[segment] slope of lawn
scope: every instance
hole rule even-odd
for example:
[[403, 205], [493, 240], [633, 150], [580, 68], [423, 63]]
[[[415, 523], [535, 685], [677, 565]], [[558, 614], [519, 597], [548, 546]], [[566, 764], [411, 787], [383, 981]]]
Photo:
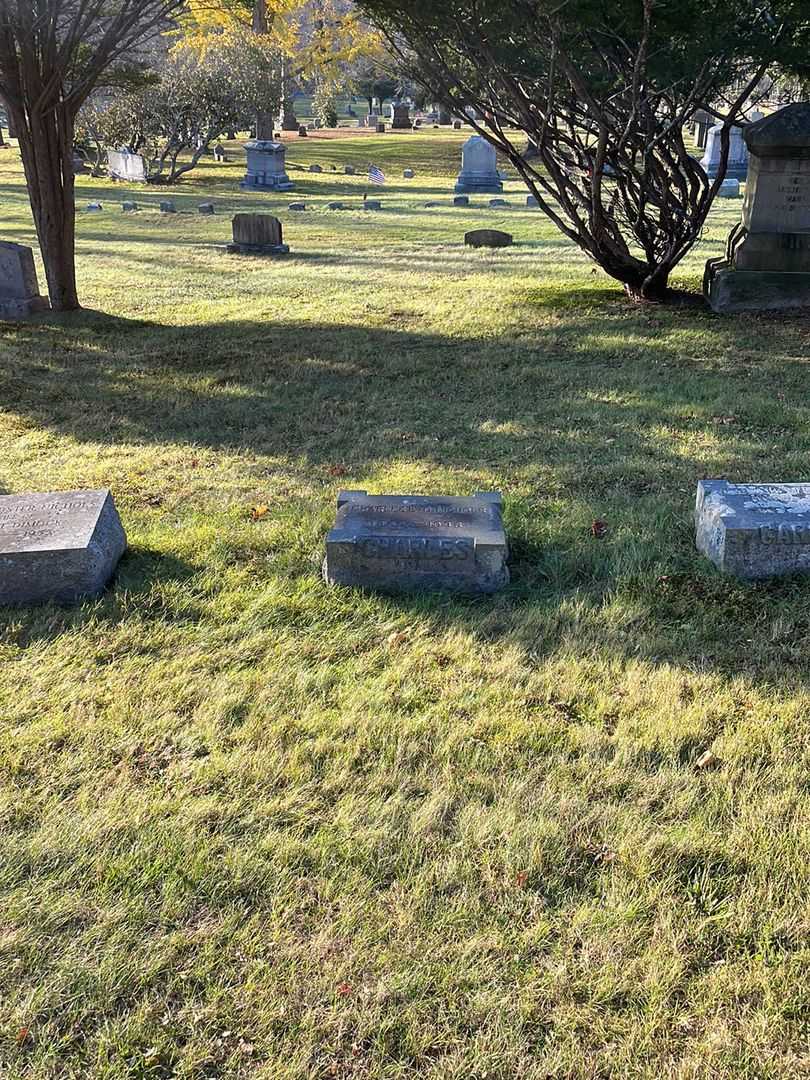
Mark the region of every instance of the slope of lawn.
[[[261, 197], [238, 189], [243, 163], [205, 164], [173, 193], [80, 177], [77, 204], [100, 198], [104, 213], [79, 212], [78, 263], [84, 313], [0, 325], [0, 491], [112, 487], [131, 545], [111, 590], [79, 606], [0, 610], [0, 1076], [22, 1078], [398, 1078], [778, 1078], [808, 1076], [810, 585], [801, 579], [751, 585], [723, 579], [693, 551], [692, 505], [699, 477], [799, 481], [810, 469], [810, 319], [794, 315], [719, 317], [697, 308], [634, 307], [507, 184], [511, 210], [450, 207], [462, 133], [294, 140], [288, 154], [295, 195]], [[324, 540], [340, 487], [423, 493], [504, 492], [513, 584], [497, 598], [383, 597], [325, 588], [319, 576]], [[281, 216], [293, 254], [284, 261], [225, 256], [231, 213], [264, 208]], [[0, 150], [0, 237], [32, 242], [32, 227], [15, 150]], [[721, 203], [676, 283], [697, 291], [705, 258], [719, 254], [741, 204]], [[330, 169], [372, 161], [389, 174], [380, 214], [358, 209], [366, 181]], [[517, 246], [496, 252], [464, 249], [463, 231], [484, 225], [510, 229]], [[142, 204], [137, 215], [120, 212], [124, 194]], [[218, 214], [201, 217], [196, 204], [211, 197]], [[306, 214], [286, 211], [293, 197], [311, 204]], [[167, 194], [181, 212], [156, 213]], [[355, 208], [328, 212], [337, 197]]]

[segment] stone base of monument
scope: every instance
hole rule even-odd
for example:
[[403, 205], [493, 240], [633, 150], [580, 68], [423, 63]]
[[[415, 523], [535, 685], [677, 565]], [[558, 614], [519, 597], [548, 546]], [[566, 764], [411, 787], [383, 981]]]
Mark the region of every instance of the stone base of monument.
[[774, 310], [796, 308], [810, 308], [810, 273], [797, 273], [761, 270], [735, 270], [723, 259], [719, 264], [707, 265], [705, 295], [712, 309], [718, 313], [729, 313], [753, 310]]
[[0, 319], [12, 319], [23, 318], [38, 313], [50, 310], [50, 303], [47, 297], [37, 296], [22, 298], [12, 298], [0, 296]]
[[66, 603], [102, 593], [126, 547], [126, 537], [109, 490], [98, 490], [0, 496], [0, 605], [30, 604], [51, 601]]
[[810, 484], [737, 484], [719, 480], [705, 480], [698, 483], [695, 517], [697, 549], [724, 572], [745, 579], [757, 579], [790, 574], [810, 572]]
[[470, 498], [384, 495], [371, 497], [364, 491], [343, 491], [338, 497], [336, 524], [327, 537], [323, 573], [326, 583], [386, 591], [447, 591], [461, 593], [492, 593], [506, 586], [510, 578], [507, 566], [508, 548], [501, 517], [501, 496], [497, 493], [478, 493]]
[[503, 194], [503, 182], [496, 176], [480, 177], [460, 175], [454, 189], [455, 194]]
[[256, 245], [236, 243], [229, 243], [222, 249], [229, 254], [234, 254], [260, 256], [280, 256], [290, 254], [290, 249], [287, 244], [269, 245]]

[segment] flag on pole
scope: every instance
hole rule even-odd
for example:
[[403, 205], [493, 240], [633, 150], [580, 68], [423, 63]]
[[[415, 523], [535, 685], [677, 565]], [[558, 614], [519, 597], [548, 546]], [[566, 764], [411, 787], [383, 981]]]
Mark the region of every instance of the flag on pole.
[[374, 165], [369, 165], [368, 174], [368, 178], [371, 183], [377, 185], [384, 185], [386, 181], [385, 175], [380, 168]]

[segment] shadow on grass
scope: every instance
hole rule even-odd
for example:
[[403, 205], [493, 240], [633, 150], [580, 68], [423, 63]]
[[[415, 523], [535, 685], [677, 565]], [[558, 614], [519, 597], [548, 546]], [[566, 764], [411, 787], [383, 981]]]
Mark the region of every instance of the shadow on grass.
[[[502, 487], [512, 551], [512, 585], [503, 595], [486, 601], [401, 596], [396, 608], [462, 624], [482, 640], [515, 644], [530, 657], [566, 647], [577, 655], [604, 647], [621, 656], [804, 681], [808, 674], [801, 642], [810, 637], [809, 585], [801, 580], [755, 585], [724, 580], [694, 552], [691, 516], [696, 479], [704, 475], [784, 480], [785, 444], [806, 458], [808, 447], [806, 364], [796, 353], [789, 322], [722, 321], [691, 311], [623, 308], [602, 290], [584, 288], [575, 314], [565, 293], [565, 319], [528, 326], [520, 337], [452, 337], [419, 329], [419, 312], [369, 310], [367, 326], [237, 320], [204, 326], [164, 326], [85, 311], [9, 328], [0, 333], [0, 394], [6, 408], [41, 429], [98, 446], [162, 444], [236, 452], [308, 490], [371, 486], [387, 470], [416, 463], [428, 491]], [[148, 609], [162, 573], [188, 582], [197, 571], [134, 552], [122, 566], [120, 581], [138, 609]], [[313, 572], [304, 556], [277, 579], [283, 591]], [[611, 528], [604, 542], [593, 539], [589, 526], [596, 517], [606, 517]], [[112, 604], [108, 617], [118, 619], [125, 611]], [[783, 397], [774, 414], [774, 383]], [[776, 615], [789, 629], [773, 630]]]

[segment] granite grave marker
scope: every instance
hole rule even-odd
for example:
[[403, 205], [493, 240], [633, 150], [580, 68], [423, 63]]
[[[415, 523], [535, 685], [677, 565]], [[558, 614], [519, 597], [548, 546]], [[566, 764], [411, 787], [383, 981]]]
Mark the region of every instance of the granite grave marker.
[[487, 229], [479, 229], [466, 233], [464, 239], [465, 245], [475, 247], [480, 247], [501, 248], [513, 245], [513, 239], [512, 235], [499, 230]]
[[289, 246], [283, 242], [281, 221], [273, 215], [249, 213], [241, 213], [234, 216], [232, 220], [233, 241], [225, 247], [227, 252], [233, 254], [264, 255], [284, 255], [289, 253]]
[[498, 173], [495, 148], [480, 135], [474, 135], [462, 146], [462, 167], [455, 186], [456, 194], [473, 193], [486, 193], [499, 194], [503, 192], [503, 183]]
[[336, 526], [328, 533], [323, 571], [326, 583], [385, 590], [442, 590], [471, 593], [491, 593], [506, 586], [510, 577], [506, 566], [508, 551], [501, 515], [501, 496], [497, 493], [478, 493], [472, 497], [369, 495], [364, 491], [344, 491], [338, 496]]
[[49, 299], [40, 295], [32, 249], [27, 246], [3, 240], [0, 244], [0, 318], [11, 319], [22, 317], [38, 312], [48, 310], [50, 306]]

